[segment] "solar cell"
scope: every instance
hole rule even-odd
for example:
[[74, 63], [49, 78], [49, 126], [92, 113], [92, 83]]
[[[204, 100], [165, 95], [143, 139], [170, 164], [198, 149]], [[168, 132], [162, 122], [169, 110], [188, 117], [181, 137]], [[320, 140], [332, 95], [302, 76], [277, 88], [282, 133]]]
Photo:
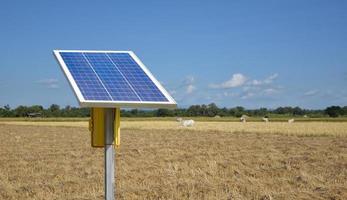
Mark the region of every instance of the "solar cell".
[[70, 83], [81, 105], [81, 106], [102, 107], [175, 107], [176, 103], [173, 99], [148, 70], [136, 56], [132, 51], [81, 51], [55, 50], [54, 53], [57, 59]]
[[111, 96], [113, 100], [120, 101], [141, 101], [125, 78], [119, 71], [109, 58], [105, 53], [83, 53], [88, 62], [102, 82], [107, 90]]
[[123, 53], [124, 54], [108, 53], [107, 54], [120, 71], [127, 79], [141, 99], [143, 101], [167, 101], [167, 100], [150, 78], [148, 76], [140, 67], [129, 54]]
[[92, 100], [112, 100], [110, 96], [100, 81], [95, 73], [89, 66], [83, 55], [79, 53], [63, 52], [62, 51], [61, 55], [69, 69], [69, 70], [80, 90], [85, 99]]

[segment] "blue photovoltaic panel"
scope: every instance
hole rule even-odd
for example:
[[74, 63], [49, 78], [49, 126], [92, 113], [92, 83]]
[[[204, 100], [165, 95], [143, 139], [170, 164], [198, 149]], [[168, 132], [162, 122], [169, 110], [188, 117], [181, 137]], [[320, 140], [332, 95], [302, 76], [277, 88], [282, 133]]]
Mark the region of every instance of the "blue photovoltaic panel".
[[102, 82], [109, 93], [115, 101], [140, 101], [139, 97], [136, 94], [127, 81], [122, 75], [105, 53], [84, 53], [84, 54], [91, 66], [99, 77]]
[[78, 87], [80, 90], [85, 100], [117, 101], [132, 102], [169, 102], [169, 101], [157, 86], [132, 57], [129, 53], [97, 52], [59, 52]]
[[128, 53], [107, 53], [109, 57], [117, 67], [120, 71], [127, 79], [134, 89], [142, 101], [167, 101], [166, 97], [162, 93], [148, 76], [142, 69], [133, 59]]
[[89, 65], [82, 54], [80, 53], [61, 52], [60, 54], [68, 67], [71, 74], [85, 99], [92, 100], [112, 100], [106, 90], [98, 79], [97, 75], [95, 73]]

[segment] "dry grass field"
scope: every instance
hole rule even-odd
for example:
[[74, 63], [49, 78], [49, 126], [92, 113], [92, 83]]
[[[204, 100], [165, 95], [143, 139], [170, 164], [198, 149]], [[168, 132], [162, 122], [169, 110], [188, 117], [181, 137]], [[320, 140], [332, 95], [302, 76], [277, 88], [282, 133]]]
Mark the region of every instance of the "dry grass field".
[[[122, 124], [122, 135], [121, 148], [116, 150], [116, 183], [117, 199], [287, 199], [347, 199], [347, 122], [307, 122], [290, 124], [278, 122], [265, 123], [257, 122], [246, 123], [230, 122], [197, 122], [195, 127], [185, 128], [179, 126], [176, 122], [164, 121], [127, 121]], [[103, 150], [91, 148], [87, 122], [38, 122], [0, 121], [0, 198], [5, 200], [30, 199], [103, 199]]]

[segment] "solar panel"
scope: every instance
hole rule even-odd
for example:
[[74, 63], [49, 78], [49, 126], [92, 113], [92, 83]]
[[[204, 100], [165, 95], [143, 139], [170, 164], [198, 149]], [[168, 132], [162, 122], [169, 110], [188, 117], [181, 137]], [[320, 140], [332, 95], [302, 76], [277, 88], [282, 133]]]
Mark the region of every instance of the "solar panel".
[[82, 51], [60, 50], [55, 50], [54, 53], [64, 73], [73, 89], [78, 100], [81, 106], [90, 107], [145, 107], [168, 108], [176, 107], [176, 102], [154, 77], [132, 51]]

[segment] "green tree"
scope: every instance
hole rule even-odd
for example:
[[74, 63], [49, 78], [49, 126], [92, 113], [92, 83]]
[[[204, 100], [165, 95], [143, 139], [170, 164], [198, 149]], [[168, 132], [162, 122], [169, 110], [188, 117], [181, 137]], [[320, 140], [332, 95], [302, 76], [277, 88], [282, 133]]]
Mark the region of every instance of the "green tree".
[[219, 112], [220, 110], [215, 103], [210, 103], [212, 104], [208, 104], [207, 109], [207, 116], [211, 117], [216, 116]]
[[222, 107], [224, 108], [220, 109], [218, 115], [223, 116], [228, 116], [228, 109], [226, 107]]
[[41, 105], [34, 105], [29, 107], [28, 108], [28, 112], [33, 113], [42, 113], [44, 109]]
[[342, 115], [347, 115], [347, 106], [344, 106], [342, 109]]
[[202, 114], [201, 112], [202, 110], [200, 105], [194, 105], [190, 106], [187, 110], [187, 115], [190, 116], [200, 116], [198, 115]]
[[343, 111], [341, 107], [339, 106], [329, 106], [331, 107], [327, 107], [325, 110], [325, 113], [331, 117], [337, 117], [342, 114], [343, 114]]
[[304, 109], [303, 111], [300, 107], [296, 106], [298, 107], [294, 107], [292, 110], [292, 114], [295, 115], [304, 115]]
[[20, 106], [17, 107], [14, 111], [16, 117], [23, 117], [27, 116], [28, 111], [29, 113], [28, 107], [20, 105]]
[[0, 108], [0, 117], [15, 117], [13, 110], [12, 111], [10, 107], [8, 104], [6, 105], [2, 108]]
[[133, 116], [137, 116], [139, 112], [139, 110], [137, 109], [133, 109], [130, 111], [132, 117]]
[[156, 116], [159, 117], [163, 117], [174, 116], [174, 115], [173, 111], [166, 109], [158, 109], [156, 112]]
[[60, 106], [56, 104], [52, 104], [48, 109], [47, 112], [47, 116], [52, 117], [57, 117], [61, 116], [60, 110]]
[[237, 117], [241, 117], [244, 113], [245, 115], [245, 111], [244, 107], [240, 106], [238, 106], [234, 108], [234, 116]]
[[56, 104], [52, 104], [49, 108], [50, 111], [52, 112], [56, 112], [60, 110], [60, 106]]

